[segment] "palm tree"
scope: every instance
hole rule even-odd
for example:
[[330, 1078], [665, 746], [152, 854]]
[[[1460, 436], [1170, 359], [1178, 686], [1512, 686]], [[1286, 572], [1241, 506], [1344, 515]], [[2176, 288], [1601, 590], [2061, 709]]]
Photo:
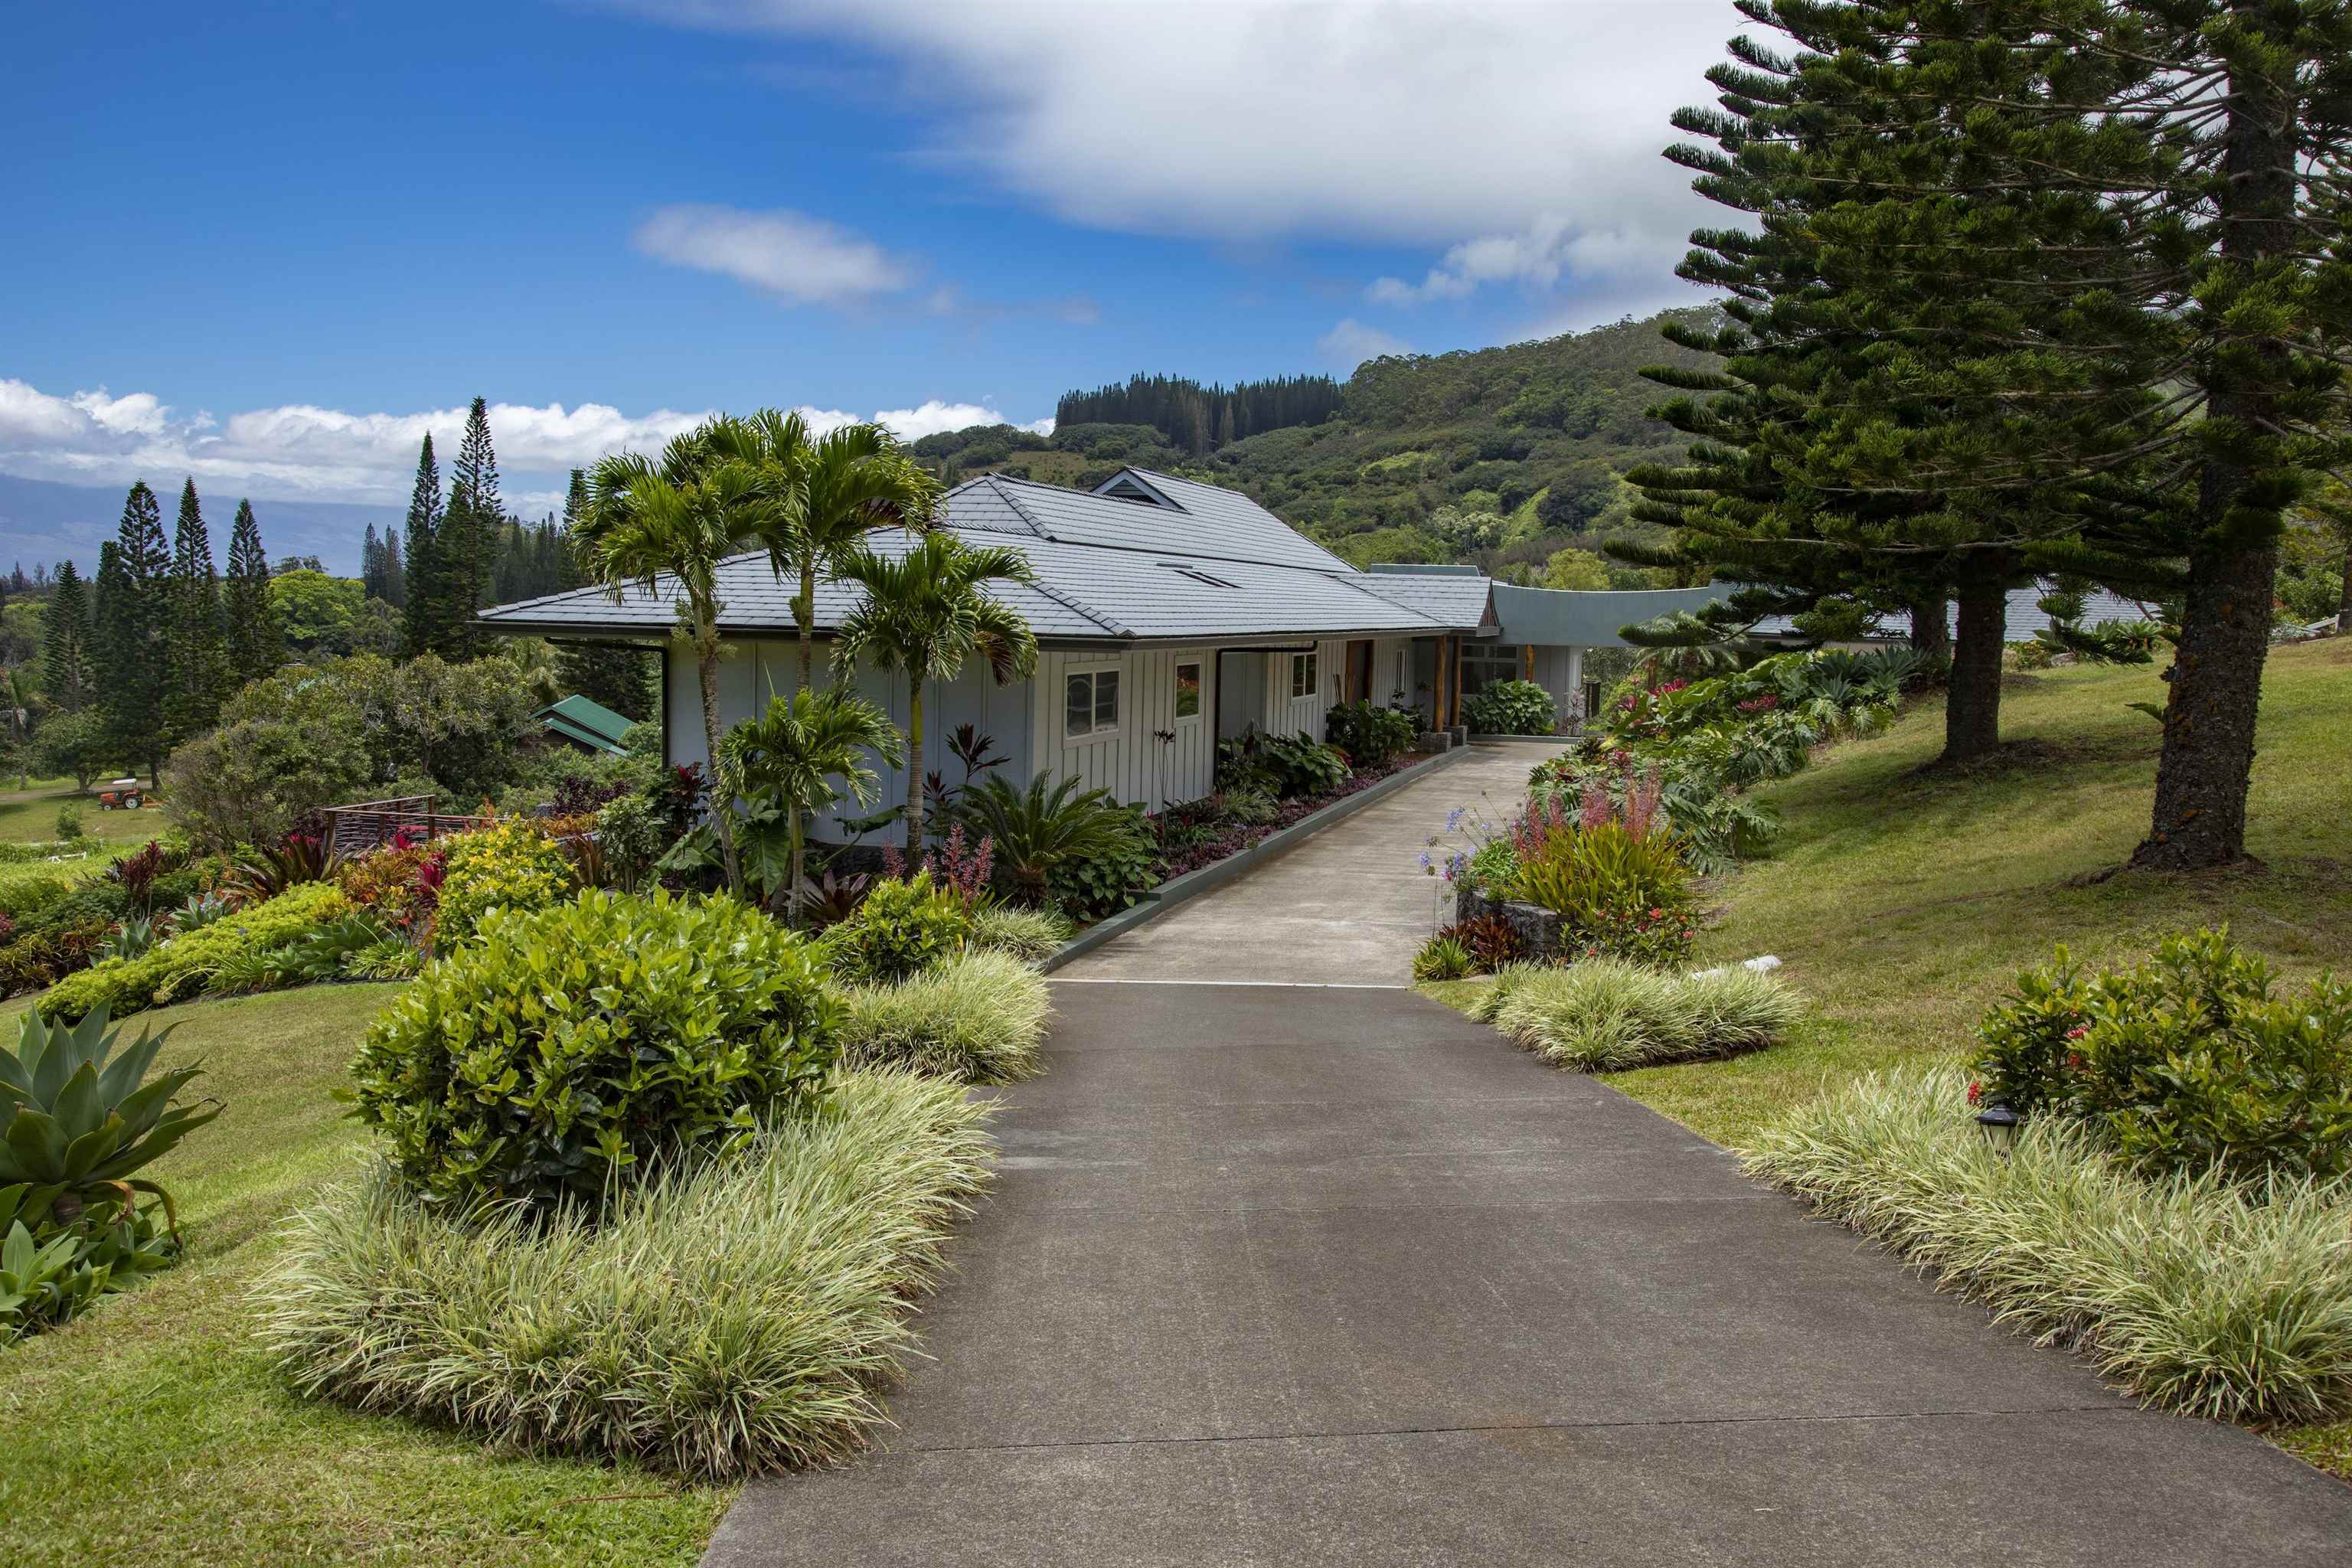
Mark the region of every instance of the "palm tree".
[[[691, 641], [698, 661], [706, 743], [716, 773], [720, 743], [716, 673], [721, 647], [717, 622], [724, 606], [718, 595], [716, 574], [721, 562], [751, 547], [769, 522], [774, 503], [768, 479], [758, 467], [725, 453], [743, 445], [742, 422], [720, 416], [670, 441], [656, 461], [628, 452], [608, 455], [593, 468], [583, 531], [597, 579], [616, 602], [632, 584], [652, 594], [665, 576], [677, 584], [679, 634]], [[729, 890], [740, 893], [741, 879], [730, 801], [720, 795], [712, 802]]]
[[714, 437], [725, 456], [752, 464], [762, 472], [773, 503], [762, 532], [776, 575], [797, 582], [791, 604], [800, 646], [799, 689], [813, 686], [814, 664], [814, 598], [817, 586], [866, 535], [886, 528], [928, 529], [938, 495], [937, 480], [901, 451], [890, 431], [877, 424], [851, 424], [813, 439], [801, 415], [763, 409]]
[[887, 765], [897, 767], [905, 756], [899, 734], [880, 708], [838, 684], [817, 692], [803, 689], [790, 697], [772, 696], [764, 717], [737, 724], [721, 743], [721, 771], [740, 785], [756, 816], [781, 806], [788, 823], [788, 855], [782, 878], [755, 847], [760, 879], [771, 888], [789, 877], [792, 897], [788, 916], [797, 924], [805, 814], [832, 803], [840, 795], [828, 781], [837, 778], [861, 806], [872, 805], [878, 790], [878, 777], [865, 757], [871, 751]]
[[[764, 409], [714, 434], [714, 442], [724, 456], [751, 465], [762, 474], [769, 502], [762, 535], [775, 575], [796, 582], [791, 605], [799, 641], [799, 690], [812, 689], [814, 671], [814, 603], [816, 587], [866, 535], [885, 528], [927, 529], [939, 490], [933, 477], [901, 453], [889, 430], [877, 424], [846, 425], [814, 440], [801, 415]], [[793, 901], [797, 904], [802, 875], [801, 858], [796, 852], [792, 872]], [[794, 807], [793, 842], [804, 838]]]
[[1021, 615], [982, 593], [981, 584], [999, 580], [1034, 584], [1034, 575], [1025, 558], [1011, 548], [971, 546], [950, 532], [929, 532], [912, 538], [902, 558], [885, 557], [860, 544], [846, 552], [836, 572], [839, 578], [865, 588], [865, 601], [836, 627], [833, 658], [837, 672], [845, 678], [861, 658], [882, 670], [906, 670], [909, 679], [907, 824], [908, 856], [919, 858], [923, 848], [923, 689], [926, 680], [952, 679], [971, 656], [983, 657], [999, 685], [1030, 675], [1036, 665], [1036, 640]]

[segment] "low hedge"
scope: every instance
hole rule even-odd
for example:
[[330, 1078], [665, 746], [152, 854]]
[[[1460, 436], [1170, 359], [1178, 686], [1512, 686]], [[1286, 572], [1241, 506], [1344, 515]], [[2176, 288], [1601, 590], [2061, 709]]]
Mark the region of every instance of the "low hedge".
[[288, 945], [322, 923], [347, 913], [352, 906], [340, 889], [328, 883], [303, 883], [241, 912], [159, 943], [135, 959], [108, 959], [59, 982], [37, 1005], [45, 1018], [74, 1022], [104, 1005], [116, 1018], [192, 995], [222, 963], [244, 955]]
[[2182, 1414], [2252, 1423], [2318, 1423], [2352, 1413], [2352, 1184], [2291, 1178], [2233, 1184], [2219, 1173], [2145, 1178], [2103, 1149], [2093, 1128], [2055, 1117], [2029, 1120], [2006, 1156], [1991, 1149], [1972, 1119], [1966, 1072], [1957, 1067], [1874, 1073], [1795, 1112], [1762, 1133], [1743, 1158], [1749, 1170], [1890, 1247], [1944, 1288], [1985, 1301], [2018, 1331], [2074, 1347], [2131, 1394]]
[[627, 1460], [698, 1479], [721, 1481], [845, 1458], [886, 1417], [877, 1393], [913, 1342], [909, 1301], [938, 1279], [942, 1241], [988, 1178], [992, 1145], [982, 1128], [989, 1110], [955, 1084], [898, 1071], [842, 1074], [823, 1113], [774, 1124], [733, 1155], [669, 1168], [595, 1217], [569, 1204], [544, 1216], [513, 1205], [476, 1224], [412, 1198], [384, 1167], [301, 1211], [290, 1224], [287, 1253], [253, 1291], [268, 1352], [302, 1394], [460, 1427], [508, 1448]]
[[1621, 960], [1594, 959], [1559, 967], [1506, 966], [1474, 1004], [1473, 1014], [1554, 1065], [1583, 1071], [1607, 1071], [1722, 1056], [1776, 1044], [1803, 1014], [1800, 994], [1770, 975], [1738, 966], [1694, 974], [1675, 974]]
[[1006, 953], [984, 952], [961, 955], [896, 984], [852, 988], [845, 994], [845, 1016], [840, 1034], [845, 1062], [866, 1067], [899, 1067], [966, 1083], [1003, 1083], [1027, 1078], [1038, 1070], [1038, 1057], [1051, 1012], [1047, 982], [1034, 968]]

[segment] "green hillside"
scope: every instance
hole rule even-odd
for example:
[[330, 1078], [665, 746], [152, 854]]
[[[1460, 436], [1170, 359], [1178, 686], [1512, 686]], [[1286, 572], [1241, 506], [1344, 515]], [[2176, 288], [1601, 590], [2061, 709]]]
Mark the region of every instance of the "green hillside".
[[1150, 425], [1065, 424], [1049, 437], [1000, 425], [929, 437], [912, 448], [950, 482], [991, 470], [1066, 486], [1091, 486], [1130, 462], [1237, 488], [1353, 561], [1473, 561], [1492, 570], [1540, 569], [1553, 551], [1639, 532], [1627, 518], [1632, 497], [1620, 476], [1633, 465], [1675, 455], [1680, 438], [1643, 412], [1662, 393], [1638, 375], [1644, 364], [1699, 363], [1698, 357], [1667, 343], [1654, 317], [1543, 341], [1442, 354], [1385, 357], [1361, 364], [1341, 389], [1340, 412], [1318, 423], [1293, 425], [1193, 452], [1198, 428], [1172, 433]]

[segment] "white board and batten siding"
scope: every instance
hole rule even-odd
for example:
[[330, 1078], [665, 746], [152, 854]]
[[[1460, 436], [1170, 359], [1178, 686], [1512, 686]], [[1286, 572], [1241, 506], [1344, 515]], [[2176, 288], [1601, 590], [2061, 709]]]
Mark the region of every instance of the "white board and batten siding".
[[[1217, 660], [1213, 649], [1133, 649], [1119, 651], [1049, 649], [1041, 653], [1031, 697], [1030, 733], [1034, 739], [1033, 770], [1080, 780], [1084, 788], [1105, 788], [1121, 802], [1143, 804], [1150, 812], [1209, 794], [1214, 785]], [[1099, 700], [1106, 676], [1116, 679], [1117, 696], [1108, 721], [1087, 699]], [[1179, 701], [1190, 690], [1194, 700]]]
[[[1026, 784], [1032, 751], [1032, 687], [1024, 681], [999, 688], [990, 679], [983, 661], [973, 660], [952, 681], [928, 683], [925, 697], [924, 768], [954, 787], [962, 784], [962, 768], [947, 748], [955, 726], [968, 722], [993, 740], [992, 753], [1009, 759], [1002, 772], [1011, 784]], [[764, 711], [771, 697], [794, 691], [798, 679], [798, 644], [790, 640], [730, 641], [718, 668], [719, 731]], [[674, 766], [707, 762], [698, 670], [690, 649], [672, 641], [666, 656], [669, 760]], [[840, 816], [861, 816], [903, 802], [908, 780], [906, 768], [887, 768], [870, 759], [879, 781], [875, 805], [866, 808], [845, 802], [845, 811], [817, 815], [811, 829], [821, 837], [838, 837]], [[903, 732], [908, 721], [906, 677], [860, 670], [856, 683], [861, 695], [875, 702]], [[818, 642], [814, 681], [820, 688], [831, 684], [828, 645]]]
[[1296, 658], [1308, 650], [1303, 646], [1295, 652], [1275, 651], [1265, 660], [1265, 686], [1257, 727], [1265, 733], [1287, 736], [1304, 731], [1317, 741], [1323, 740], [1325, 721], [1329, 709], [1339, 702], [1345, 674], [1346, 640], [1323, 639], [1313, 644], [1314, 682], [1306, 695], [1296, 694], [1297, 679]]

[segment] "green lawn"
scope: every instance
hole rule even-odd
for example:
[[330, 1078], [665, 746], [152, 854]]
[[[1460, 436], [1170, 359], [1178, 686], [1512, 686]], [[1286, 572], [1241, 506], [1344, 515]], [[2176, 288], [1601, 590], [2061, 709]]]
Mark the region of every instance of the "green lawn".
[[[31, 789], [0, 791], [0, 841], [25, 842], [55, 840], [59, 807], [69, 805], [78, 806], [85, 836], [110, 844], [129, 845], [163, 835], [168, 825], [161, 809], [152, 807], [139, 811], [100, 809], [96, 788], [86, 796], [70, 780], [35, 780]], [[13, 777], [1, 782], [15, 784]]]
[[[154, 1168], [178, 1197], [194, 1254], [186, 1263], [69, 1325], [0, 1352], [0, 1425], [9, 1449], [0, 1468], [0, 1561], [163, 1563], [189, 1565], [334, 1562], [434, 1564], [691, 1564], [732, 1495], [726, 1489], [678, 1489], [639, 1473], [488, 1454], [478, 1441], [292, 1398], [253, 1349], [245, 1296], [274, 1249], [275, 1225], [293, 1205], [354, 1163], [360, 1137], [330, 1098], [368, 1020], [396, 986], [348, 984], [185, 1005], [142, 1016], [139, 1022], [180, 1023], [161, 1061], [202, 1056], [211, 1074], [197, 1088], [226, 1100], [229, 1110]], [[0, 1011], [0, 1029], [13, 1030], [22, 1000]]]
[[[2126, 702], [2161, 699], [2153, 669], [2075, 668], [2012, 678], [2003, 698], [2003, 729], [2012, 756], [1959, 775], [1927, 768], [1941, 747], [1940, 710], [1912, 710], [1882, 736], [1834, 747], [1810, 770], [1769, 790], [1786, 828], [1772, 855], [1725, 883], [1702, 944], [1703, 961], [1723, 962], [1777, 952], [1815, 1011], [1785, 1046], [1737, 1058], [1604, 1075], [1612, 1085], [1717, 1142], [1738, 1147], [1755, 1128], [1850, 1076], [1896, 1062], [1969, 1052], [1971, 1028], [2023, 967], [2047, 959], [2057, 942], [2095, 963], [2141, 955], [2163, 931], [2221, 922], [2294, 980], [2327, 969], [2352, 973], [2352, 637], [2273, 650], [2264, 689], [2248, 842], [2263, 868], [2179, 878], [2116, 873], [2147, 827], [2160, 732]], [[2286, 1445], [2352, 1479], [2352, 1424], [2283, 1437]], [[1423, 988], [1457, 1005], [1482, 982]]]

